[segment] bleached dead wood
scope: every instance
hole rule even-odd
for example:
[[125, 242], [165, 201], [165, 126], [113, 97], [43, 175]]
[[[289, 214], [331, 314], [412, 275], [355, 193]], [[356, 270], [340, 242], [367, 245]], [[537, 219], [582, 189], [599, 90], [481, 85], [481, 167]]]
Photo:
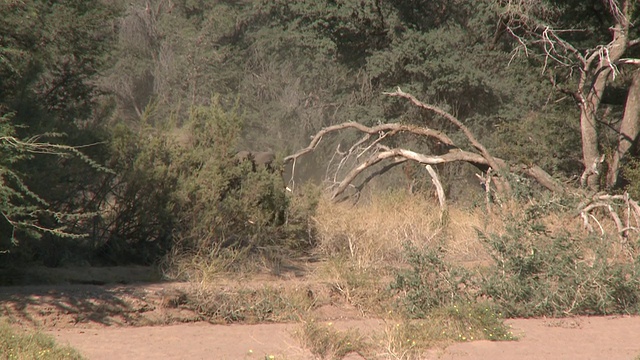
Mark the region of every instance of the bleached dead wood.
[[[426, 165], [436, 165], [462, 161], [472, 164], [485, 172], [491, 169], [492, 176], [496, 177], [493, 182], [498, 192], [509, 192], [510, 186], [506, 180], [498, 177], [507, 172], [517, 172], [525, 174], [533, 178], [541, 185], [554, 192], [564, 192], [564, 187], [538, 166], [521, 164], [517, 165], [509, 165], [505, 160], [492, 156], [488, 150], [478, 141], [470, 130], [457, 118], [436, 106], [423, 103], [410, 94], [403, 92], [399, 87], [395, 92], [386, 94], [390, 96], [405, 98], [418, 107], [445, 118], [457, 127], [467, 138], [472, 146], [474, 151], [463, 150], [456, 145], [447, 134], [427, 127], [394, 123], [382, 124], [370, 127], [356, 122], [347, 122], [330, 126], [322, 129], [312, 136], [308, 146], [285, 158], [285, 162], [292, 161], [295, 167], [297, 159], [315, 150], [319, 145], [324, 137], [332, 133], [349, 130], [355, 130], [365, 134], [345, 152], [338, 168], [342, 169], [346, 161], [346, 157], [352, 156], [357, 160], [357, 164], [340, 180], [337, 176], [338, 170], [334, 174], [334, 181], [336, 185], [332, 193], [332, 198], [336, 198], [344, 192], [356, 178], [366, 170], [379, 163], [388, 159], [392, 161], [390, 168], [404, 161], [398, 159], [410, 160]], [[441, 154], [423, 154], [399, 147], [390, 148], [383, 143], [399, 133], [408, 133], [418, 136], [425, 137], [440, 144], [445, 153]], [[360, 161], [366, 154], [371, 154], [364, 161]]]
[[[585, 200], [578, 205], [577, 213], [583, 220], [583, 224], [589, 233], [595, 231], [589, 220], [594, 220], [600, 229], [603, 235], [605, 230], [594, 214], [594, 210], [604, 207], [616, 226], [620, 238], [624, 240], [628, 237], [630, 231], [640, 232], [640, 207], [637, 201], [630, 198], [627, 192], [621, 195], [597, 194]], [[622, 220], [620, 214], [622, 214]]]
[[441, 210], [441, 211], [445, 211], [446, 209], [446, 200], [444, 190], [442, 185], [436, 172], [431, 165], [426, 165], [426, 169], [431, 177], [432, 181], [432, 182], [436, 188], [436, 192]]

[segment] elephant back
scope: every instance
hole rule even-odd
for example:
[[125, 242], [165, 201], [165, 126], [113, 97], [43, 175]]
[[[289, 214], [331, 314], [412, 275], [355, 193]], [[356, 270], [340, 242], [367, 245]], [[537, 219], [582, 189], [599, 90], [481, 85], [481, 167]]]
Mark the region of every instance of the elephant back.
[[252, 153], [254, 162], [257, 167], [271, 168], [273, 163], [275, 159], [275, 155], [274, 153], [270, 151], [265, 151], [267, 152], [256, 152]]

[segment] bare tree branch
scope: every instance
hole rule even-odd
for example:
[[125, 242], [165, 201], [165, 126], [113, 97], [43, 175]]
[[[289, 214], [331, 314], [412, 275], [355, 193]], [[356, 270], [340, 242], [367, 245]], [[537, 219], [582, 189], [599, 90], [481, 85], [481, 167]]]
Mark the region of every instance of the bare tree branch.
[[[320, 130], [312, 137], [308, 146], [284, 158], [285, 162], [291, 161], [295, 163], [298, 158], [315, 150], [325, 135], [347, 129], [355, 129], [365, 133], [346, 153], [336, 151], [343, 157], [335, 173], [334, 181], [337, 185], [332, 194], [333, 200], [342, 194], [361, 173], [386, 159], [393, 159], [393, 162], [374, 174], [379, 174], [387, 171], [395, 166], [408, 160], [414, 161], [426, 165], [434, 165], [460, 161], [469, 163], [479, 168], [484, 172], [492, 169], [496, 171], [523, 173], [533, 178], [541, 185], [554, 192], [564, 192], [565, 188], [538, 166], [522, 164], [511, 166], [503, 159], [493, 157], [464, 124], [453, 116], [438, 107], [420, 102], [413, 96], [399, 89], [395, 92], [386, 95], [402, 97], [408, 99], [418, 107], [432, 111], [444, 117], [457, 126], [467, 137], [473, 146], [480, 154], [459, 149], [446, 134], [429, 128], [393, 123], [370, 127], [354, 122], [348, 122], [330, 126]], [[401, 132], [405, 132], [421, 136], [425, 136], [446, 146], [448, 152], [438, 155], [418, 153], [404, 148], [390, 148], [381, 142]], [[347, 158], [357, 152], [356, 160], [366, 153], [372, 153], [368, 159], [353, 168], [339, 181], [337, 177], [338, 173], [345, 163]], [[510, 190], [508, 182], [504, 179], [495, 182], [498, 192]], [[368, 182], [374, 175], [369, 175], [363, 184]], [[377, 138], [371, 139], [377, 134]]]
[[[606, 208], [617, 229], [621, 240], [625, 240], [628, 236], [628, 231], [633, 230], [640, 233], [640, 207], [637, 202], [630, 198], [628, 193], [620, 195], [597, 194], [587, 199], [578, 205], [577, 214], [582, 217], [585, 228], [590, 232], [594, 232], [593, 228], [589, 222], [590, 217], [596, 222], [604, 235], [605, 231], [592, 212], [596, 208]], [[617, 208], [621, 208], [623, 213], [626, 211], [625, 221], [624, 226], [621, 220]], [[635, 226], [631, 225], [630, 219], [633, 215], [635, 222]]]
[[432, 182], [436, 188], [436, 192], [441, 210], [441, 216], [446, 209], [446, 200], [444, 190], [442, 185], [436, 172], [431, 165], [426, 165], [427, 170], [432, 179]]
[[[284, 158], [284, 162], [292, 161], [314, 150], [319, 144], [324, 136], [330, 133], [346, 129], [353, 128], [370, 135], [388, 131], [393, 134], [401, 132], [409, 132], [414, 134], [433, 138], [447, 146], [452, 148], [456, 147], [452, 140], [445, 134], [439, 131], [430, 129], [425, 127], [420, 127], [395, 123], [376, 125], [378, 126], [370, 127], [354, 122], [347, 122], [324, 128], [314, 135], [309, 145], [305, 148], [295, 153]], [[365, 136], [359, 143], [364, 143], [369, 137]]]
[[342, 180], [332, 194], [332, 199], [334, 199], [345, 191], [349, 185], [360, 173], [383, 160], [397, 157], [401, 157], [427, 165], [435, 165], [459, 161], [463, 161], [480, 165], [488, 165], [485, 159], [480, 155], [473, 153], [459, 150], [450, 152], [446, 154], [438, 156], [421, 154], [416, 152], [400, 148], [396, 148], [380, 152], [373, 155], [365, 162], [351, 170]]
[[440, 108], [432, 105], [426, 104], [418, 100], [413, 95], [403, 92], [399, 87], [394, 93], [383, 93], [386, 95], [406, 98], [419, 107], [433, 112], [445, 118], [459, 128], [469, 140], [474, 148], [480, 152], [486, 161], [494, 170], [499, 171], [503, 170], [503, 166], [497, 162], [484, 146], [479, 142], [471, 132], [463, 123], [453, 116]]
[[[637, 0], [603, 0], [605, 10], [611, 16], [610, 37], [609, 43], [603, 43], [590, 49], [580, 50], [567, 40], [566, 34], [587, 30], [577, 29], [558, 29], [544, 22], [548, 19], [555, 19], [559, 13], [553, 14], [558, 8], [539, 0], [511, 0], [500, 3], [502, 26], [506, 26], [505, 32], [511, 35], [517, 43], [514, 52], [524, 47], [526, 55], [534, 51], [532, 47], [538, 47], [540, 55], [544, 56], [543, 72], [553, 63], [566, 70], [569, 77], [573, 76], [575, 68], [580, 70], [576, 91], [560, 90], [577, 98], [580, 109], [580, 123], [584, 171], [582, 172], [583, 185], [595, 190], [599, 187], [601, 174], [594, 166], [599, 166], [603, 138], [599, 133], [596, 125], [601, 108], [601, 102], [606, 86], [619, 74], [618, 65], [640, 65], [640, 58], [622, 58], [627, 54], [630, 47], [640, 44], [640, 38], [629, 38], [633, 26], [631, 16]], [[610, 187], [615, 185], [612, 181], [616, 177], [608, 176], [605, 186]], [[617, 171], [619, 163], [607, 164], [610, 170]], [[630, 120], [622, 119], [621, 124], [625, 125]]]

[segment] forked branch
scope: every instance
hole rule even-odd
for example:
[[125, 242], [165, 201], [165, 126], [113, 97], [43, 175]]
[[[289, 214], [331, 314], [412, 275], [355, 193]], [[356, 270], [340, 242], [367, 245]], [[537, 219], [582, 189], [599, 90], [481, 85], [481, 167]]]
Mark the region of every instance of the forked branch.
[[447, 112], [434, 105], [426, 104], [418, 100], [412, 95], [404, 92], [398, 87], [396, 91], [392, 93], [383, 93], [386, 95], [397, 97], [401, 97], [410, 100], [415, 105], [421, 108], [435, 113], [443, 117], [452, 123], [461, 130], [476, 150], [484, 157], [487, 162], [494, 170], [499, 171], [503, 170], [503, 164], [499, 164], [482, 144], [478, 141], [470, 130], [460, 121], [458, 119]]
[[[468, 139], [475, 151], [467, 151], [458, 147], [446, 133], [429, 128], [395, 123], [383, 124], [371, 127], [354, 122], [347, 122], [327, 127], [312, 136], [308, 146], [285, 158], [285, 162], [291, 161], [295, 164], [297, 159], [306, 154], [315, 150], [325, 136], [331, 133], [350, 129], [354, 129], [365, 134], [345, 153], [339, 153], [343, 158], [338, 169], [342, 169], [346, 158], [353, 154], [357, 164], [352, 167], [340, 181], [337, 176], [338, 170], [334, 179], [336, 186], [332, 193], [332, 198], [336, 199], [349, 187], [356, 178], [366, 170], [383, 161], [390, 159], [392, 163], [385, 166], [385, 171], [400, 163], [410, 160], [425, 165], [435, 165], [461, 161], [469, 163], [479, 168], [484, 172], [493, 169], [497, 176], [514, 171], [528, 175], [538, 181], [541, 185], [554, 192], [564, 192], [564, 187], [538, 166], [521, 164], [513, 166], [509, 165], [505, 160], [492, 156], [486, 148], [478, 141], [470, 130], [459, 120], [452, 115], [435, 106], [423, 103], [410, 94], [404, 92], [398, 88], [396, 92], [386, 94], [390, 96], [402, 97], [409, 100], [415, 105], [445, 118], [461, 130]], [[444, 154], [423, 154], [399, 147], [391, 148], [383, 143], [399, 133], [408, 133], [419, 136], [425, 137], [444, 146]], [[505, 178], [499, 178], [495, 182], [498, 192], [504, 191], [508, 192], [510, 188]], [[365, 153], [371, 154], [363, 162], [359, 161]], [[370, 175], [365, 182], [371, 179]]]

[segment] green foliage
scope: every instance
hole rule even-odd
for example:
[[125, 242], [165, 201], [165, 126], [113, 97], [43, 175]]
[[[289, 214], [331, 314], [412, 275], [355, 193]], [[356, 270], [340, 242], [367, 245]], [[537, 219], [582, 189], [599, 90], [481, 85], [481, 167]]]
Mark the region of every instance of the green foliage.
[[640, 199], [640, 160], [636, 158], [629, 160], [623, 167], [622, 170], [622, 175], [627, 183], [625, 189], [629, 194], [632, 199]]
[[[633, 245], [621, 245], [605, 236], [600, 238], [592, 236], [575, 237], [562, 228], [553, 232], [543, 225], [542, 218], [554, 213], [566, 211], [567, 205], [554, 198], [545, 202], [535, 203], [505, 219], [506, 228], [503, 234], [478, 233], [493, 260], [492, 265], [479, 270], [478, 276], [473, 276], [465, 269], [455, 267], [445, 262], [441, 253], [435, 250], [419, 251], [412, 247], [406, 247], [407, 259], [411, 269], [398, 272], [391, 288], [400, 294], [401, 309], [411, 317], [424, 318], [439, 310], [468, 304], [474, 307], [478, 299], [486, 299], [496, 309], [510, 317], [585, 315], [598, 315], [620, 313], [634, 314], [640, 310], [640, 264], [627, 254], [635, 251]], [[621, 253], [620, 246], [625, 246]]]
[[572, 314], [589, 314], [634, 313], [638, 311], [640, 302], [640, 285], [638, 264], [612, 257], [612, 244], [605, 238], [577, 238], [563, 230], [555, 232], [546, 229], [538, 220], [545, 212], [534, 211], [524, 218], [510, 218], [505, 234], [501, 235], [479, 233], [480, 238], [484, 241], [494, 260], [494, 265], [481, 281], [482, 294], [492, 299], [509, 316], [562, 316]]
[[[186, 126], [190, 135], [191, 141], [188, 149], [184, 148], [174, 162], [178, 170], [178, 213], [182, 245], [188, 248], [203, 249], [225, 245], [244, 247], [264, 246], [278, 244], [278, 227], [284, 223], [284, 217], [288, 204], [282, 177], [279, 171], [272, 171], [264, 167], [258, 167], [254, 170], [251, 161], [237, 162], [234, 158], [236, 145], [241, 129], [242, 123], [236, 108], [226, 112], [215, 99], [211, 106], [195, 108]], [[276, 169], [281, 167], [274, 163]]]
[[452, 304], [434, 309], [421, 320], [405, 320], [395, 323], [391, 329], [387, 329], [385, 339], [383, 340], [385, 349], [394, 358], [419, 359], [425, 358], [427, 353], [433, 351], [433, 347], [445, 346], [453, 342], [464, 342], [482, 340], [499, 341], [514, 340], [514, 336], [504, 323], [501, 314], [497, 313], [493, 305], [483, 302], [463, 302]]
[[104, 185], [106, 189], [100, 208], [100, 215], [96, 220], [93, 236], [96, 254], [100, 261], [112, 264], [119, 264], [131, 262], [151, 263], [164, 254], [171, 245], [171, 234], [176, 223], [174, 208], [178, 177], [172, 170], [173, 151], [171, 141], [159, 133], [135, 133], [122, 124], [114, 127], [110, 143], [112, 158], [109, 164], [117, 174], [106, 179]]
[[535, 164], [539, 166], [553, 174], [568, 176], [578, 173], [582, 167], [581, 161], [580, 130], [577, 122], [572, 123], [567, 121], [568, 117], [579, 117], [575, 109], [548, 108], [543, 112], [533, 112], [518, 121], [505, 121], [497, 126], [496, 139], [494, 143], [495, 155], [505, 158], [517, 163], [528, 164]]
[[486, 302], [474, 302], [468, 301], [446, 306], [438, 310], [430, 317], [435, 318], [442, 317], [445, 324], [445, 331], [448, 338], [452, 338], [457, 341], [470, 341], [482, 339], [494, 341], [514, 340], [514, 336], [504, 323], [502, 315], [493, 304]]
[[91, 204], [96, 187], [108, 173], [102, 164], [105, 156], [96, 154], [104, 137], [100, 135], [91, 121], [99, 118], [93, 112], [97, 95], [95, 81], [97, 73], [102, 69], [105, 53], [110, 49], [112, 32], [107, 24], [115, 15], [114, 9], [102, 3], [67, 0], [58, 2], [22, 1], [3, 2], [0, 6], [0, 31], [4, 35], [0, 41], [0, 127], [2, 160], [0, 164], [3, 220], [0, 229], [3, 249], [9, 249], [9, 240], [15, 243], [16, 239], [32, 239], [20, 248], [12, 248], [12, 257], [23, 257], [40, 260], [57, 256], [46, 252], [61, 245], [47, 246], [63, 237], [81, 245], [80, 235], [88, 233], [96, 207]]
[[411, 270], [397, 272], [395, 281], [391, 285], [391, 289], [404, 294], [401, 299], [404, 311], [411, 317], [423, 318], [434, 309], [466, 301], [471, 298], [468, 287], [472, 283], [467, 271], [463, 268], [450, 265], [443, 258], [444, 254], [440, 250], [430, 249], [422, 251], [406, 243], [405, 251]]
[[49, 132], [68, 132], [91, 115], [95, 87], [90, 82], [103, 65], [104, 55], [109, 48], [111, 32], [106, 24], [114, 15], [113, 10], [101, 2], [90, 2], [68, 0], [57, 3], [43, 2], [30, 0], [4, 2], [0, 7], [0, 30], [5, 35], [0, 42], [0, 77], [4, 80], [0, 84], [0, 110], [12, 109], [16, 111], [14, 122], [28, 125], [30, 134]]
[[3, 155], [0, 165], [0, 212], [2, 216], [1, 237], [3, 251], [11, 250], [13, 245], [17, 245], [19, 239], [39, 239], [44, 235], [77, 240], [85, 236], [76, 225], [87, 221], [96, 214], [73, 209], [69, 211], [59, 210], [32, 189], [24, 180], [27, 176], [16, 167], [16, 163], [33, 161], [36, 157], [47, 157], [62, 161], [66, 159], [74, 158], [84, 165], [104, 173], [111, 173], [111, 171], [97, 163], [75, 148], [70, 146], [41, 141], [42, 137], [56, 138], [59, 134], [45, 134], [41, 136], [35, 136], [25, 140], [20, 140], [15, 137], [10, 114], [6, 114], [0, 120], [0, 151]]
[[[312, 245], [312, 235], [309, 231], [309, 217], [317, 203], [310, 197], [298, 197], [292, 212], [280, 170], [282, 166], [278, 160], [269, 167], [256, 166], [250, 161], [241, 162], [234, 158], [243, 122], [236, 105], [227, 106], [217, 97], [213, 97], [209, 106], [193, 106], [187, 120], [178, 120], [179, 115], [163, 119], [158, 117], [154, 107], [149, 106], [145, 111], [145, 116], [135, 131], [121, 123], [112, 129], [110, 166], [117, 174], [106, 180], [107, 191], [101, 214], [97, 219], [96, 254], [103, 262], [111, 263], [136, 262], [150, 263], [169, 252], [173, 258], [168, 262], [183, 270], [173, 269], [172, 273], [187, 273], [216, 264], [221, 266], [217, 271], [233, 269], [248, 254], [257, 251], [271, 252], [273, 248], [302, 250]], [[189, 260], [187, 254], [199, 261], [198, 265]]]
[[67, 346], [61, 346], [57, 344], [52, 337], [38, 332], [31, 332], [25, 333], [21, 330], [12, 329], [10, 325], [4, 322], [0, 326], [0, 354], [5, 359], [17, 360], [26, 359], [61, 360], [80, 360], [84, 358], [74, 349]]

